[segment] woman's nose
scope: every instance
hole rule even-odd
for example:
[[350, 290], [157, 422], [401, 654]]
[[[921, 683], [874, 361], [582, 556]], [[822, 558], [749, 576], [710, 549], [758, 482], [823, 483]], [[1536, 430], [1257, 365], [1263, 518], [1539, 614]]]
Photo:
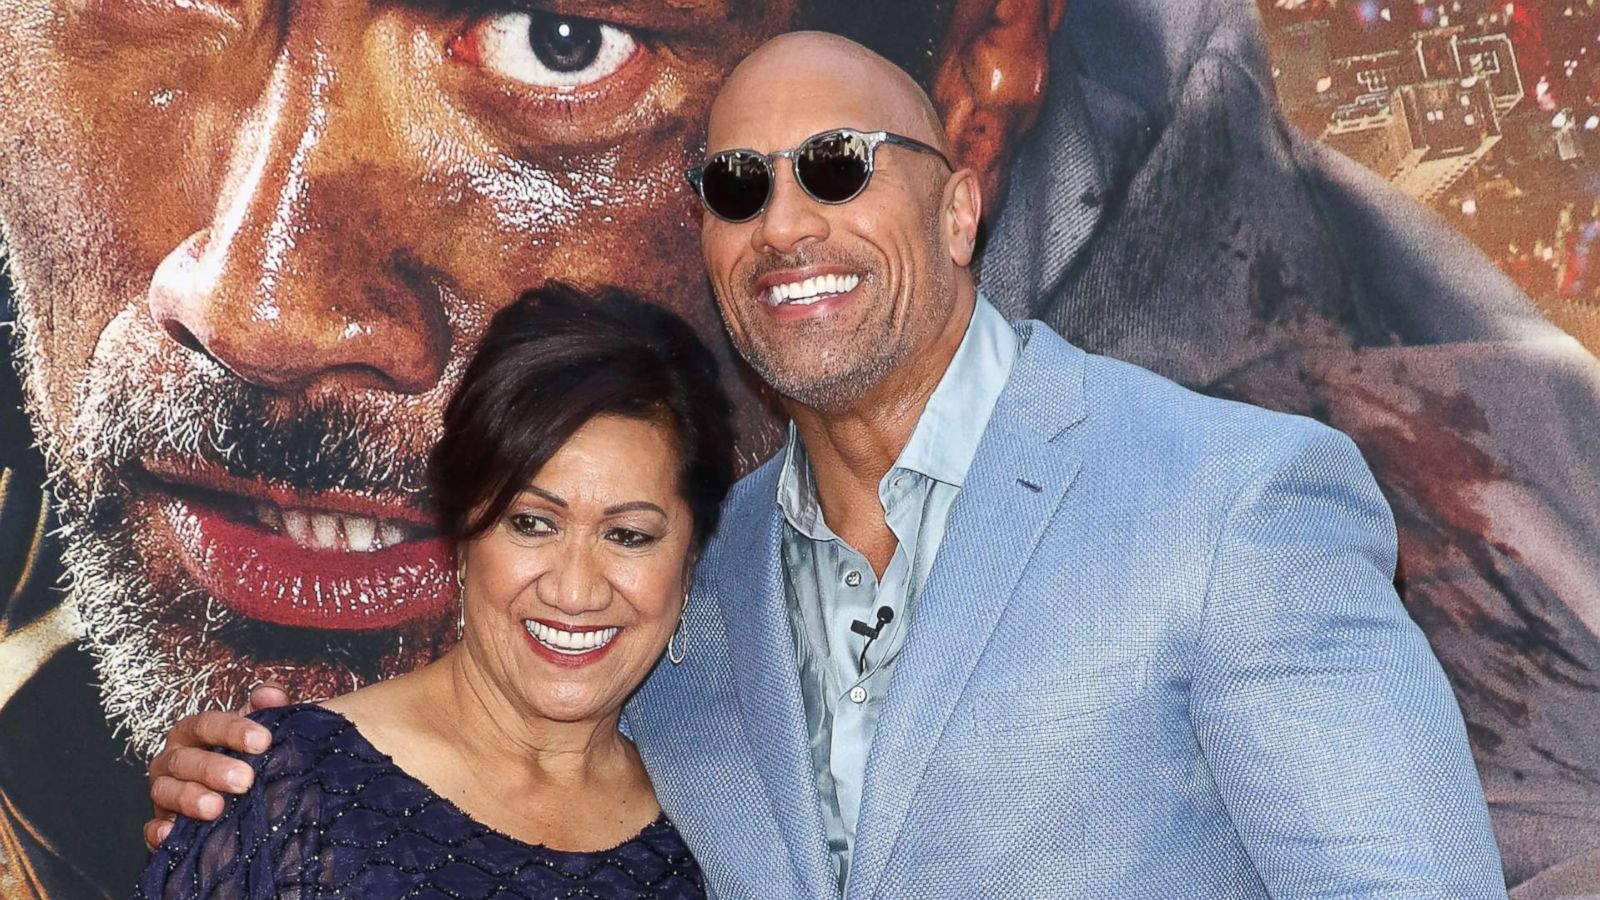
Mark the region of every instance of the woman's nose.
[[554, 570], [541, 579], [541, 585], [546, 588], [544, 602], [566, 615], [575, 617], [605, 609], [611, 603], [612, 585], [604, 566], [593, 551], [580, 550], [566, 555]]

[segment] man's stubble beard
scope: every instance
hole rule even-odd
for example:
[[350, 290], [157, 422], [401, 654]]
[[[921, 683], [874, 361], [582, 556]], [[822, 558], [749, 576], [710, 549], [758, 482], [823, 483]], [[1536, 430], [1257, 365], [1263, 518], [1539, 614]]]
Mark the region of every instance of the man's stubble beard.
[[[35, 318], [27, 284], [13, 281], [18, 318], [12, 355], [22, 376], [26, 406], [47, 463], [60, 526], [56, 534], [62, 548], [64, 602], [75, 606], [85, 627], [85, 644], [93, 656], [105, 712], [132, 754], [145, 759], [159, 750], [169, 729], [180, 717], [206, 709], [240, 707], [253, 684], [267, 677], [282, 683], [296, 700], [329, 697], [417, 667], [439, 656], [453, 637], [453, 615], [381, 632], [342, 632], [286, 628], [248, 620], [196, 586], [177, 560], [162, 560], [175, 576], [159, 580], [130, 513], [135, 495], [123, 476], [129, 465], [153, 449], [213, 459], [228, 440], [223, 415], [200, 422], [175, 410], [170, 398], [215, 395], [217, 408], [249, 407], [229, 377], [190, 371], [160, 375], [158, 386], [138, 387], [135, 365], [97, 366], [92, 360], [76, 398], [56, 398], [55, 410], [74, 410], [64, 434], [54, 433], [45, 420], [43, 324]], [[332, 474], [335, 464], [306, 463], [329, 483], [383, 484], [421, 490], [420, 465], [362, 455], [368, 464], [346, 478]], [[343, 433], [324, 442], [325, 446], [370, 445], [376, 422], [342, 421]], [[295, 432], [306, 444], [317, 430], [303, 427]], [[303, 447], [301, 456], [318, 457], [322, 447]], [[282, 469], [295, 470], [295, 460], [285, 460]]]
[[[724, 322], [727, 331], [739, 355], [778, 394], [805, 407], [822, 412], [844, 411], [855, 407], [895, 372], [907, 364], [917, 348], [928, 341], [942, 324], [935, 318], [921, 331], [910, 324], [895, 334], [892, 303], [883, 320], [882, 335], [869, 337], [857, 334], [842, 338], [821, 325], [808, 330], [817, 332], [816, 337], [790, 335], [793, 342], [867, 342], [867, 352], [847, 365], [818, 373], [803, 373], [787, 363], [782, 348], [768, 347], [747, 334], [743, 337]], [[802, 252], [771, 257], [748, 272], [742, 280], [747, 296], [755, 296], [754, 283], [770, 271], [831, 263], [844, 263], [860, 272], [873, 272], [873, 260], [854, 254]], [[953, 281], [946, 268], [931, 265], [924, 281], [925, 296], [909, 298], [909, 304], [951, 296]], [[936, 246], [940, 218], [935, 210], [922, 223], [929, 246]], [[858, 289], [876, 290], [881, 281], [869, 274]], [[726, 298], [719, 298], [719, 309], [733, 309]]]
[[[883, 344], [884, 350], [873, 353], [845, 368], [823, 373], [820, 377], [799, 372], [787, 364], [781, 351], [770, 349], [753, 341], [741, 341], [734, 335], [737, 350], [763, 380], [782, 397], [812, 409], [822, 411], [842, 410], [850, 408], [897, 367], [906, 355], [902, 347]], [[801, 336], [797, 340], [820, 344], [837, 339], [824, 328], [816, 328], [817, 336], [813, 338]]]

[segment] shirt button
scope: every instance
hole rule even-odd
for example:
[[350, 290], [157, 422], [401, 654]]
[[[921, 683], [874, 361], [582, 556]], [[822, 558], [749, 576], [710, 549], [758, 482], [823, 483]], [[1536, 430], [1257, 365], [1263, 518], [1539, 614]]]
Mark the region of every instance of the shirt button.
[[849, 697], [853, 702], [859, 704], [865, 701], [867, 695], [867, 691], [863, 686], [857, 685], [850, 690]]
[[849, 587], [856, 587], [860, 585], [862, 579], [859, 571], [855, 570], [848, 571], [844, 578], [844, 583]]

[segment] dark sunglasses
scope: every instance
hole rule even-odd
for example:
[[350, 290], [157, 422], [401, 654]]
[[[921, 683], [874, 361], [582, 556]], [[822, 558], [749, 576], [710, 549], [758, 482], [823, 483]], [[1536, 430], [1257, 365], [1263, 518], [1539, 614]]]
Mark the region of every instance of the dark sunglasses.
[[864, 132], [841, 127], [811, 136], [794, 149], [764, 154], [748, 149], [724, 150], [712, 156], [701, 165], [685, 172], [708, 212], [730, 223], [743, 223], [761, 215], [770, 199], [775, 181], [774, 159], [790, 158], [796, 182], [810, 198], [825, 204], [842, 204], [855, 198], [865, 189], [873, 173], [877, 147], [887, 144], [934, 155], [953, 170], [951, 163], [940, 150], [914, 139], [886, 131]]

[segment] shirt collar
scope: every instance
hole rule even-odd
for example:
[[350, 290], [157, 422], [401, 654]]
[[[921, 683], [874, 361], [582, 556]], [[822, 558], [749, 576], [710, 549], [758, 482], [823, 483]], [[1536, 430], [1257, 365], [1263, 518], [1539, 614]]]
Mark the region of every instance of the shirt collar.
[[823, 518], [807, 455], [791, 421], [788, 426], [788, 436], [784, 451], [785, 455], [780, 474], [776, 502], [788, 524], [808, 539], [819, 542], [833, 540], [837, 537], [826, 524]]
[[[980, 294], [965, 335], [889, 474], [899, 470], [913, 472], [961, 488], [986, 426], [1020, 351], [1020, 337], [1003, 316]], [[776, 502], [789, 525], [812, 540], [831, 540], [836, 537], [824, 522], [805, 450], [791, 421], [778, 486]]]
[[980, 294], [966, 334], [928, 402], [909, 439], [892, 468], [914, 472], [961, 488], [994, 408], [1019, 355], [1020, 337], [1001, 314]]

